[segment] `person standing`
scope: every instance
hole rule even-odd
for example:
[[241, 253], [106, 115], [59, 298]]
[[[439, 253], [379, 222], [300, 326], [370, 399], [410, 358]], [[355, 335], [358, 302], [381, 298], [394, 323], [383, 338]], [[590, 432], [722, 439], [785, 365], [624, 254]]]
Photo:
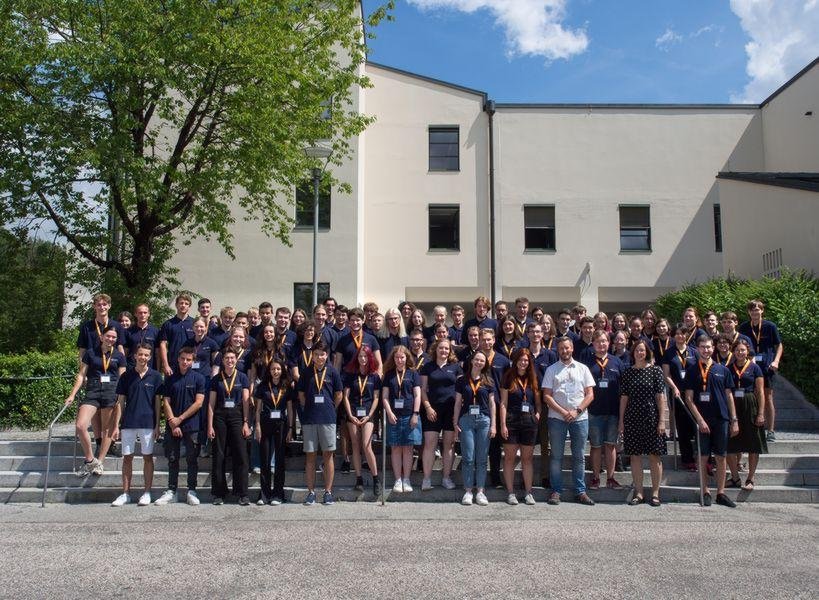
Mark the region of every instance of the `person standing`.
[[[257, 400], [255, 408], [255, 436], [260, 448], [260, 492], [257, 504], [279, 505], [284, 502], [284, 487], [286, 468], [286, 445], [291, 439], [295, 423], [292, 408], [292, 397], [289, 393], [290, 385], [285, 361], [279, 357], [273, 357], [260, 374], [261, 380], [254, 393]], [[275, 475], [271, 476], [271, 459], [275, 455]]]
[[186, 345], [189, 339], [194, 337], [193, 326], [193, 320], [188, 314], [193, 301], [188, 294], [181, 294], [176, 297], [175, 303], [176, 309], [176, 315], [164, 322], [160, 329], [158, 338], [159, 358], [159, 365], [164, 375], [171, 376], [178, 363], [178, 354], [182, 347]]
[[584, 447], [588, 434], [589, 424], [586, 409], [594, 399], [593, 390], [595, 383], [591, 373], [586, 365], [573, 360], [573, 342], [566, 335], [557, 340], [558, 355], [560, 360], [547, 368], [541, 385], [543, 398], [548, 407], [550, 451], [550, 478], [552, 490], [547, 502], [552, 505], [560, 504], [562, 490], [562, 464], [567, 433], [570, 439], [572, 458], [572, 474], [577, 502], [586, 505], [594, 505], [594, 501], [587, 495], [584, 478], [585, 464]]
[[134, 356], [136, 348], [140, 345], [149, 345], [152, 349], [152, 356], [156, 353], [155, 349], [156, 347], [159, 331], [156, 327], [149, 322], [150, 316], [150, 307], [146, 304], [138, 304], [134, 309], [135, 322], [126, 330], [125, 335], [126, 342], [125, 347], [129, 367], [134, 365]]
[[396, 346], [385, 362], [381, 396], [387, 419], [386, 441], [391, 448], [391, 459], [395, 482], [392, 491], [397, 493], [413, 491], [410, 478], [412, 468], [413, 446], [420, 445], [422, 441], [420, 414], [421, 393], [420, 388], [420, 377], [414, 368], [414, 363], [410, 353], [404, 346]]
[[362, 452], [373, 477], [373, 493], [376, 498], [380, 495], [380, 483], [376, 458], [372, 448], [372, 439], [379, 408], [379, 398], [382, 386], [373, 354], [368, 346], [362, 345], [356, 358], [355, 372], [343, 374], [342, 378], [344, 386], [343, 399], [347, 419], [346, 424], [351, 439], [353, 464], [356, 476], [355, 489], [363, 492], [362, 461]]

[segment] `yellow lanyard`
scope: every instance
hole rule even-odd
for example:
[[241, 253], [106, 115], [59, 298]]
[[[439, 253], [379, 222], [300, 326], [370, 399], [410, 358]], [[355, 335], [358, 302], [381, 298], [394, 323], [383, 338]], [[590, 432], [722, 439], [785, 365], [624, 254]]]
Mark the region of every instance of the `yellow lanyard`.
[[700, 361], [698, 364], [702, 379], [702, 389], [704, 393], [707, 389], [708, 376], [713, 365], [713, 363], [708, 365], [705, 369]]
[[306, 350], [302, 350], [302, 354], [303, 360], [306, 366], [311, 366], [312, 360], [312, 350], [311, 348], [309, 358], [307, 355], [305, 351]]
[[472, 404], [477, 404], [477, 398], [478, 390], [480, 389], [481, 385], [481, 381], [479, 378], [477, 381], [477, 386], [470, 378], [469, 385], [473, 392], [473, 399]]
[[406, 369], [401, 373], [399, 373], [396, 369], [396, 377], [398, 385], [398, 389], [399, 397], [402, 393], [403, 389], [402, 390], [403, 382], [404, 378], [406, 374]]
[[600, 376], [601, 378], [605, 378], [605, 370], [607, 365], [609, 361], [608, 357], [608, 355], [602, 363], [599, 359], [595, 358], [595, 360], [597, 364], [600, 368], [601, 375]]
[[527, 388], [527, 383], [525, 380], [523, 381], [518, 377], [516, 377], [516, 382], [524, 396], [525, 396]]
[[351, 336], [355, 345], [356, 349], [356, 350], [360, 350], [362, 344], [363, 338], [363, 332], [359, 331], [358, 336], [354, 335], [356, 334], [351, 334]]
[[425, 361], [425, 357], [422, 355], [418, 360], [416, 364], [415, 369], [416, 371], [420, 370], [423, 365]]
[[231, 396], [234, 386], [238, 370], [234, 369], [230, 382], [229, 386], [223, 372], [221, 375], [222, 380], [226, 391], [227, 397]]
[[111, 349], [106, 357], [104, 350], [101, 357], [103, 368], [103, 373], [107, 373], [113, 353], [113, 349]]
[[362, 405], [364, 404], [365, 391], [367, 384], [368, 377], [364, 376], [358, 376], [358, 385], [360, 393], [359, 404]]
[[318, 375], [314, 370], [314, 378], [316, 385], [316, 393], [321, 393], [324, 383], [326, 375], [326, 366], [322, 371], [321, 380], [319, 380]]
[[274, 397], [272, 383], [268, 381], [268, 387], [270, 392], [271, 400], [275, 408], [277, 409], [282, 396], [284, 392], [284, 389], [279, 389], [277, 394]]

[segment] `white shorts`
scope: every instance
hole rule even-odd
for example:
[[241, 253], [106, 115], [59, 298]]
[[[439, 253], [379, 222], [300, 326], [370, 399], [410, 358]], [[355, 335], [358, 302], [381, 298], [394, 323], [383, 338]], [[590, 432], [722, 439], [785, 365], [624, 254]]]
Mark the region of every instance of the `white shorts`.
[[135, 451], [137, 439], [139, 439], [141, 448], [141, 454], [145, 456], [153, 454], [154, 446], [154, 429], [133, 429], [123, 429], [120, 431], [122, 451], [122, 456], [133, 455]]

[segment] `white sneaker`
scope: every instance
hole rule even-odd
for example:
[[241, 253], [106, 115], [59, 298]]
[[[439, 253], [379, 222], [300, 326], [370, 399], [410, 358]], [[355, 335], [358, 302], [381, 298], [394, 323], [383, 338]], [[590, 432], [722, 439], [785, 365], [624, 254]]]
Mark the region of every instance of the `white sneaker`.
[[144, 492], [140, 497], [137, 504], [139, 506], [147, 506], [151, 504], [151, 497], [150, 492]]
[[532, 506], [536, 504], [536, 502], [532, 493], [527, 493], [525, 497], [524, 501], [526, 505]]
[[393, 486], [392, 491], [395, 493], [401, 493], [404, 491], [403, 484], [402, 480], [397, 478]]
[[260, 467], [255, 467], [252, 469], [252, 473], [255, 475], [260, 475], [261, 471]]
[[430, 479], [426, 478], [425, 477], [422, 481], [421, 491], [428, 491], [432, 489], [433, 487]]
[[447, 477], [442, 479], [442, 485], [445, 489], [449, 490], [453, 490], [456, 487], [454, 483], [451, 478]]
[[475, 497], [475, 502], [480, 506], [487, 506], [489, 503], [487, 498], [484, 492], [478, 492]]
[[104, 472], [104, 467], [101, 461], [95, 458], [90, 465], [90, 473], [96, 476], [101, 476]]
[[466, 491], [463, 496], [461, 502], [462, 505], [468, 506], [472, 505], [473, 501], [473, 495], [471, 491]]
[[188, 505], [193, 506], [197, 506], [200, 504], [200, 500], [196, 491], [194, 490], [188, 490], [186, 500]]
[[131, 502], [130, 494], [126, 493], [123, 493], [116, 498], [111, 504], [112, 507], [120, 507]]
[[407, 493], [412, 492], [413, 492], [413, 488], [411, 484], [411, 482], [409, 478], [405, 478], [402, 483], [403, 485], [403, 492]]
[[512, 506], [520, 504], [517, 498], [514, 493], [509, 493], [507, 499], [507, 504], [512, 505], [514, 505]]
[[176, 490], [166, 490], [153, 504], [161, 506], [171, 503], [175, 503], [177, 500]]

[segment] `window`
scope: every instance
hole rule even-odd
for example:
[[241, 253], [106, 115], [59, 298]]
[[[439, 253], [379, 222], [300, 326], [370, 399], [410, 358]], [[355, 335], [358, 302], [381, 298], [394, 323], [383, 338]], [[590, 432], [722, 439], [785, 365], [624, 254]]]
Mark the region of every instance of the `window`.
[[429, 127], [429, 171], [459, 171], [459, 131], [458, 127]]
[[781, 276], [781, 270], [783, 265], [782, 252], [782, 248], [763, 253], [762, 257], [763, 261], [763, 277], [778, 278]]
[[619, 206], [620, 222], [620, 248], [621, 252], [651, 252], [650, 206]]
[[555, 211], [554, 206], [524, 206], [524, 232], [525, 250], [555, 250]]
[[715, 252], [722, 252], [723, 250], [722, 236], [721, 219], [721, 206], [718, 204], [714, 204], [713, 207], [714, 227], [715, 243]]
[[[302, 182], [296, 189], [296, 228], [312, 228], [314, 224], [314, 189], [313, 180]], [[329, 181], [325, 176], [320, 184], [319, 189], [319, 228], [329, 230], [331, 223], [331, 194]]]
[[431, 205], [429, 208], [429, 250], [459, 250], [459, 207], [450, 205]]
[[[293, 288], [294, 308], [301, 308], [311, 315], [312, 307], [312, 281], [305, 283], [294, 283]], [[330, 284], [326, 282], [318, 282], [318, 298], [319, 302], [330, 296]]]

